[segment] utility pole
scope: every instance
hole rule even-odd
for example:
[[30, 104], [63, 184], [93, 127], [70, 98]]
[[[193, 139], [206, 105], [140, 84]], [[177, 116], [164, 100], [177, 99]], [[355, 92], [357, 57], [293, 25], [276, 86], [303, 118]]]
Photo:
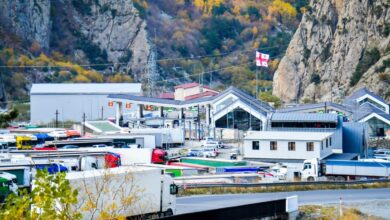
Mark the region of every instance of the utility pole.
[[101, 120], [105, 119], [104, 118], [103, 111], [104, 113], [104, 107], [102, 105], [101, 110]]
[[58, 128], [58, 114], [59, 116], [58, 108], [55, 113], [55, 128]]
[[198, 124], [198, 138], [200, 141], [200, 107], [198, 104], [198, 112], [197, 116]]
[[85, 126], [86, 116], [84, 111], [83, 116], [83, 128], [82, 133], [84, 137], [85, 134]]

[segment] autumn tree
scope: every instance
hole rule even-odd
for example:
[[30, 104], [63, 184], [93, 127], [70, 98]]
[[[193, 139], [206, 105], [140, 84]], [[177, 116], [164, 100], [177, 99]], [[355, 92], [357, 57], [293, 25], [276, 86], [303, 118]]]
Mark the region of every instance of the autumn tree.
[[116, 74], [108, 77], [107, 81], [111, 83], [125, 83], [125, 82], [129, 83], [133, 82], [133, 79], [128, 75], [126, 75], [122, 73], [118, 73]]
[[36, 220], [41, 219], [74, 220], [81, 219], [81, 215], [77, 208], [76, 210], [73, 205], [77, 204], [77, 198], [78, 192], [72, 189], [68, 180], [65, 179], [66, 173], [58, 173], [54, 175], [50, 175], [47, 171], [38, 170], [34, 182], [34, 186], [30, 194], [25, 190], [20, 191], [18, 196], [13, 194], [11, 194], [7, 197], [6, 202], [0, 209], [0, 219], [8, 220], [17, 219], [27, 219]]
[[281, 22], [285, 20], [288, 21], [296, 17], [297, 13], [296, 9], [289, 3], [282, 0], [274, 0], [268, 8], [268, 10], [269, 16], [274, 17], [276, 17], [279, 22]]
[[199, 8], [206, 14], [211, 14], [212, 11], [214, 7], [217, 7], [221, 5], [224, 1], [225, 0], [194, 0], [194, 5]]
[[[144, 191], [140, 186], [129, 167], [121, 167], [122, 171], [118, 173], [112, 172], [112, 169], [101, 169], [92, 171], [80, 181], [72, 182], [72, 186], [80, 192], [80, 196], [78, 198], [78, 204], [80, 204], [80, 209], [85, 217], [92, 219], [124, 219], [128, 216], [139, 215], [145, 209], [150, 208], [144, 206], [154, 201], [147, 201], [147, 195], [143, 195]], [[142, 199], [143, 203], [139, 204]]]

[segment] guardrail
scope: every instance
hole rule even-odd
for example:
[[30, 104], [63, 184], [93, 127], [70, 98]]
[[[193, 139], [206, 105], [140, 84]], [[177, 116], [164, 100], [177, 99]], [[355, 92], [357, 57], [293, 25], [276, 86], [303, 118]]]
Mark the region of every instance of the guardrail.
[[377, 179], [375, 180], [367, 180], [345, 181], [326, 181], [304, 182], [287, 182], [265, 183], [249, 183], [217, 184], [185, 184], [179, 185], [179, 187], [184, 189], [197, 188], [203, 188], [224, 187], [228, 187], [226, 188], [233, 187], [263, 187], [284, 186], [301, 186], [322, 185], [355, 185], [359, 184], [380, 183], [386, 183], [390, 182], [390, 179]]

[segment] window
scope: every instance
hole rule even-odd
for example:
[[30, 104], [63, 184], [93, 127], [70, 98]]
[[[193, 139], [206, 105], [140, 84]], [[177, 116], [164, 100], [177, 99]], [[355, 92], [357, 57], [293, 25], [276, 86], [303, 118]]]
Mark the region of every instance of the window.
[[270, 150], [273, 151], [277, 150], [277, 142], [275, 141], [271, 141], [270, 144]]
[[323, 150], [323, 141], [321, 141], [321, 150]]
[[288, 142], [288, 150], [291, 151], [295, 151], [295, 146], [296, 146], [295, 142]]
[[314, 142], [307, 142], [306, 145], [306, 150], [309, 151], [314, 151]]
[[306, 169], [311, 169], [311, 164], [309, 163], [304, 163], [304, 169], [303, 167], [304, 171]]
[[252, 144], [252, 150], [259, 150], [260, 146], [259, 145], [259, 141], [253, 141]]
[[332, 146], [332, 138], [330, 136], [329, 141], [329, 145]]
[[326, 140], [326, 147], [327, 149], [329, 145], [328, 140], [327, 138]]

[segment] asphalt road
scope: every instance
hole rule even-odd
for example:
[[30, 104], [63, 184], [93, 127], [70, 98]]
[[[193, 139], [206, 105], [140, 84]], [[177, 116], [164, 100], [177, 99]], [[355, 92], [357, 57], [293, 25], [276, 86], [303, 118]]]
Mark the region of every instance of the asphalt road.
[[383, 200], [390, 200], [390, 188], [384, 188], [382, 189], [339, 190], [329, 190], [307, 191], [286, 192], [270, 193], [242, 194], [211, 195], [207, 195], [183, 197], [177, 198], [177, 214], [213, 209], [259, 202], [285, 198], [294, 195], [298, 195], [299, 205], [314, 204], [326, 204], [339, 203], [341, 197], [343, 203], [364, 202]]

